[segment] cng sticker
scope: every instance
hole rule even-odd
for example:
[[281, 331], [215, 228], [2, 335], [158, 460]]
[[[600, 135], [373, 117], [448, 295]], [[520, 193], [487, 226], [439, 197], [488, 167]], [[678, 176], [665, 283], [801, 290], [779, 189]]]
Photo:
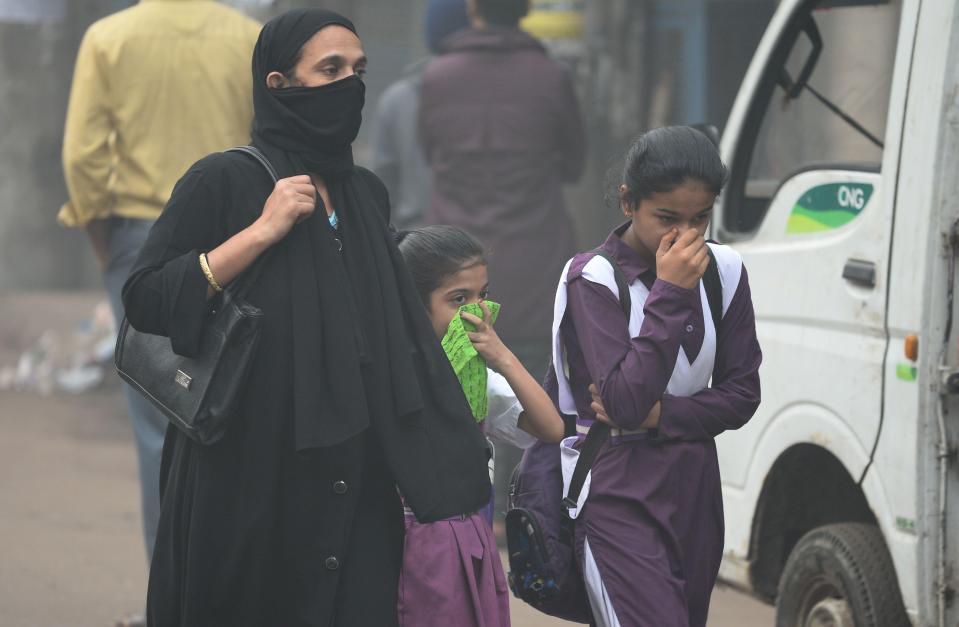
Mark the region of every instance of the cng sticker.
[[858, 216], [872, 196], [874, 188], [872, 184], [860, 183], [834, 183], [817, 186], [810, 189], [798, 200], [791, 213], [787, 226], [787, 234], [805, 234], [833, 230], [846, 225]]

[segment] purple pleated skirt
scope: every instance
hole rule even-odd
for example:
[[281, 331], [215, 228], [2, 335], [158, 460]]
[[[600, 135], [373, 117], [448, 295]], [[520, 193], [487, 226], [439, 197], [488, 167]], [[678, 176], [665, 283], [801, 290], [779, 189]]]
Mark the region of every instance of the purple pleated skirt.
[[400, 627], [510, 627], [508, 588], [492, 529], [481, 512], [431, 523], [420, 523], [407, 511], [405, 522], [406, 530], [403, 564], [399, 582], [398, 611]]

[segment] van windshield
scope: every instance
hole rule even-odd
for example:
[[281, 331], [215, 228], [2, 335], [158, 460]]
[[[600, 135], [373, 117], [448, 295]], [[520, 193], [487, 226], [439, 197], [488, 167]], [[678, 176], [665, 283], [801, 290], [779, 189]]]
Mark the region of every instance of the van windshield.
[[[749, 232], [758, 227], [768, 203], [781, 183], [800, 171], [821, 166], [855, 166], [878, 170], [882, 160], [882, 149], [815, 97], [810, 90], [804, 89], [793, 99], [787, 98], [785, 90], [777, 85], [763, 111], [760, 130], [752, 150], [744, 192], [745, 206], [754, 208], [727, 221], [726, 228], [738, 232]], [[808, 85], [851, 117], [880, 142], [884, 141], [895, 57], [901, 2], [897, 0], [888, 3], [860, 6], [842, 6], [811, 11], [822, 37], [821, 55], [808, 81]], [[804, 34], [800, 34], [786, 61], [785, 69], [795, 81], [814, 46]]]

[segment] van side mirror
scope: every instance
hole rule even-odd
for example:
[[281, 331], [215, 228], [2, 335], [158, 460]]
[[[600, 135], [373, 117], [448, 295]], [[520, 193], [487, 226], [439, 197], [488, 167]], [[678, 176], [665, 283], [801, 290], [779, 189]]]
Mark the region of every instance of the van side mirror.
[[823, 49], [823, 41], [818, 26], [811, 14], [806, 16], [800, 32], [806, 34], [811, 44], [812, 48], [797, 78], [794, 81], [784, 66], [780, 69], [780, 76], [777, 84], [785, 90], [787, 100], [793, 100], [798, 98], [807, 83], [817, 64]]

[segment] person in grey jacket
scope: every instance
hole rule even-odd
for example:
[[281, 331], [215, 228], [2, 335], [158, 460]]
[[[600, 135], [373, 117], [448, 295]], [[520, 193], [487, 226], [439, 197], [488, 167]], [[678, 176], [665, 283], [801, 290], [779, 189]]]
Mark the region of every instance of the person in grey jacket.
[[468, 0], [472, 28], [455, 33], [443, 42], [443, 53], [428, 66], [422, 78], [419, 126], [424, 149], [433, 177], [430, 205], [426, 217], [426, 224], [448, 224], [464, 228], [490, 247], [489, 274], [504, 309], [496, 328], [534, 375], [542, 375], [547, 364], [554, 286], [549, 277], [558, 276], [574, 248], [572, 225], [563, 198], [563, 185], [579, 179], [585, 162], [585, 131], [577, 98], [568, 69], [549, 57], [542, 44], [518, 27], [529, 6], [528, 0]]
[[390, 85], [380, 98], [376, 109], [371, 146], [371, 168], [387, 186], [393, 205], [393, 222], [397, 229], [406, 230], [418, 225], [429, 202], [431, 174], [424, 158], [417, 129], [417, 124], [420, 102], [420, 86], [422, 74], [434, 55], [439, 54], [443, 41], [451, 34], [469, 26], [465, 0], [431, 0], [427, 9], [425, 21], [426, 42], [431, 55], [418, 60], [407, 67], [400, 79]]
[[[580, 178], [586, 155], [584, 124], [571, 77], [565, 66], [550, 58], [542, 44], [518, 27], [529, 8], [529, 0], [467, 0], [472, 27], [453, 34], [443, 42], [442, 53], [425, 70], [422, 78], [419, 126], [424, 151], [432, 174], [431, 197], [424, 224], [446, 224], [461, 227], [489, 246], [488, 270], [494, 298], [504, 306], [495, 328], [520, 361], [536, 378], [544, 375], [549, 358], [554, 281], [575, 249], [572, 224], [564, 203], [563, 186]], [[497, 447], [496, 502], [505, 503], [509, 470], [518, 460], [519, 452], [511, 447]]]

